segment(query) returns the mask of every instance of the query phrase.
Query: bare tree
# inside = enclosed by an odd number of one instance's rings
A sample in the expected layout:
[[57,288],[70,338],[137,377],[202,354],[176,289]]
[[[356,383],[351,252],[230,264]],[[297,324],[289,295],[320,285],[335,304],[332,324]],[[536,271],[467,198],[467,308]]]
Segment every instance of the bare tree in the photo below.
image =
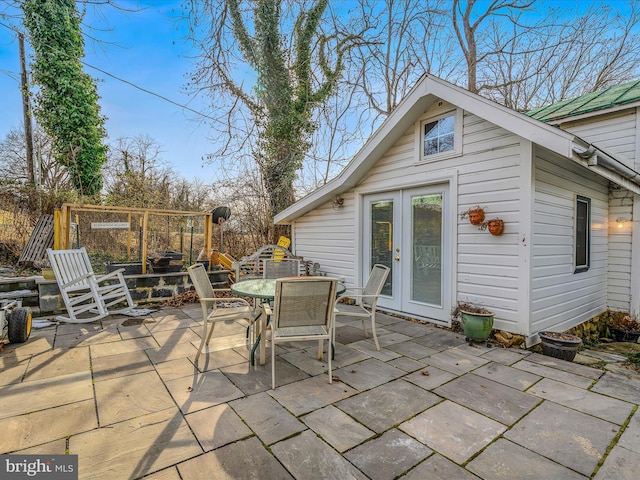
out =
[[[316,125],[314,115],[334,92],[337,81],[343,71],[345,54],[360,40],[360,34],[342,30],[335,17],[326,16],[328,0],[307,0],[282,3],[278,0],[261,0],[250,2],[210,0],[190,3],[191,39],[198,44],[201,51],[199,67],[193,78],[193,87],[214,97],[216,106],[220,106],[221,95],[225,95],[228,102],[225,117],[218,125],[227,140],[217,154],[223,157],[242,151],[251,156],[259,167],[261,180],[268,196],[271,215],[293,203],[296,173],[301,167]],[[204,25],[205,33],[197,30]]]

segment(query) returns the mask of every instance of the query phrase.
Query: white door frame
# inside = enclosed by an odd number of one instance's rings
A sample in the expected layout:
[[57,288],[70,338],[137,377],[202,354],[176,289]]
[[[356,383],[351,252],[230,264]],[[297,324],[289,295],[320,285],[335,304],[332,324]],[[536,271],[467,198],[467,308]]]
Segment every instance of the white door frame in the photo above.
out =
[[[450,313],[457,296],[457,231],[458,227],[457,212],[458,173],[456,169],[448,169],[421,175],[422,179],[406,184],[389,185],[393,191],[386,189],[382,191],[378,189],[361,188],[354,191],[357,197],[356,218],[361,231],[357,241],[359,253],[356,258],[356,279],[358,284],[362,285],[368,277],[367,262],[363,256],[368,253],[369,242],[366,238],[369,232],[365,219],[369,216],[365,202],[368,195],[380,194],[380,198],[391,195],[395,191],[412,189],[420,187],[426,188],[438,184],[447,184],[446,191],[448,201],[446,217],[443,227],[443,237],[448,240],[449,246],[448,251],[443,251],[443,263],[449,263],[448,274],[443,277],[443,312]],[[449,326],[451,325],[450,315],[443,315],[440,320],[407,313],[388,307],[384,307],[384,298],[380,298],[382,304],[378,304],[381,310],[386,310],[429,321]]]

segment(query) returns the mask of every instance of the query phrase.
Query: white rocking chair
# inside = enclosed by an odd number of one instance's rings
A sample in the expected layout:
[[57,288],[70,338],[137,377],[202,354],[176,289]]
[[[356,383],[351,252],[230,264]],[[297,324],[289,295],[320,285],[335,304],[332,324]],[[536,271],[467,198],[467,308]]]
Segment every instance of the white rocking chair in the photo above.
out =
[[[68,318],[62,315],[56,316],[57,320],[72,323],[86,323],[99,320],[111,314],[127,312],[137,306],[132,299],[121,269],[105,275],[96,275],[93,270],[86,249],[83,247],[79,249],[67,250],[58,250],[46,249],[68,314]],[[79,315],[88,312],[96,314],[90,317],[78,318]],[[121,308],[113,309],[109,308],[122,304]]]

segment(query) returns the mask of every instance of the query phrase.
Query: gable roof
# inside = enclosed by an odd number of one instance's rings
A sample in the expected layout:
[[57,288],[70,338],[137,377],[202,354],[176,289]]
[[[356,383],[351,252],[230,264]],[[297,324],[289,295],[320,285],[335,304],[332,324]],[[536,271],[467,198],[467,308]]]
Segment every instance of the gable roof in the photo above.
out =
[[424,113],[436,101],[442,100],[463,109],[564,157],[571,159],[595,171],[606,178],[640,194],[640,189],[635,182],[640,177],[640,173],[634,171],[625,166],[616,173],[611,172],[619,161],[571,133],[565,131],[513,110],[431,75],[425,74],[396,107],[339,174],[326,184],[312,192],[281,212],[274,216],[274,224],[288,224],[319,206],[331,201],[334,197],[355,187],[366,174],[385,153]]
[[628,108],[632,104],[640,102],[640,81],[637,80],[618,85],[546,106],[531,110],[525,113],[531,117],[544,122],[553,123],[561,120],[617,107],[623,107]]

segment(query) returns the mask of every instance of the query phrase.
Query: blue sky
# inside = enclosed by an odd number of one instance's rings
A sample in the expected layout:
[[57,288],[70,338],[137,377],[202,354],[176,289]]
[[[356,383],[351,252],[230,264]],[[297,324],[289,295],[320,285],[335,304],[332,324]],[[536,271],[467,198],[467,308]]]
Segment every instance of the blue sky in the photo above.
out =
[[[129,82],[198,111],[204,111],[205,107],[200,100],[181,92],[193,63],[187,58],[188,47],[184,42],[182,28],[176,20],[179,10],[180,1],[133,2],[126,0],[119,0],[118,5],[133,6],[146,3],[154,5],[137,12],[120,12],[110,8],[101,8],[102,17],[91,10],[87,12],[86,22],[105,31],[94,31],[89,34],[105,41],[98,44],[87,40],[85,47],[85,62]],[[85,66],[85,72],[99,80],[97,84],[102,114],[107,117],[106,127],[110,142],[118,138],[145,135],[155,139],[162,149],[162,159],[188,181],[198,178],[206,182],[213,181],[213,169],[201,159],[213,149],[207,137],[209,130],[205,122],[195,114],[115,79],[101,72]],[[0,141],[11,129],[22,126],[22,111],[19,87],[19,65],[18,42],[14,33],[0,25]],[[7,24],[3,18],[0,23]]]

